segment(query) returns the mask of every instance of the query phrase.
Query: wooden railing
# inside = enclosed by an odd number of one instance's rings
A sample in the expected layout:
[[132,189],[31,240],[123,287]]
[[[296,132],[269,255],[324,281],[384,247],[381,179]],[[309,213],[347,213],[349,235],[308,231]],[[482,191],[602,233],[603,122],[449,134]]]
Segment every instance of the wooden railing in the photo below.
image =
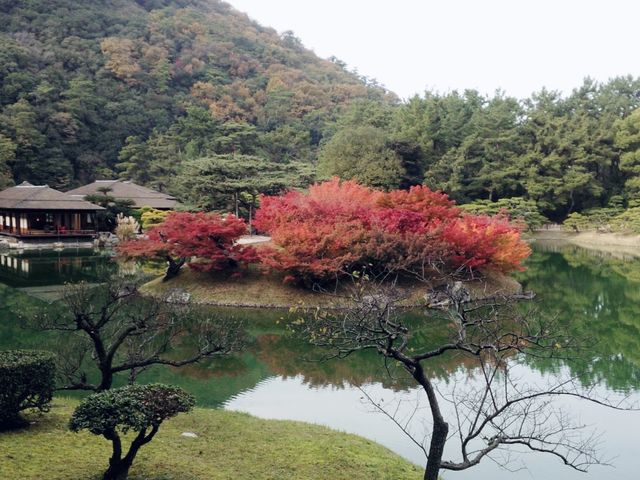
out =
[[0,229],[0,233],[3,233],[16,236],[29,237],[58,237],[81,236],[89,236],[96,235],[96,230],[69,230],[59,231],[53,230],[49,231],[41,230],[25,230],[19,231],[15,229]]

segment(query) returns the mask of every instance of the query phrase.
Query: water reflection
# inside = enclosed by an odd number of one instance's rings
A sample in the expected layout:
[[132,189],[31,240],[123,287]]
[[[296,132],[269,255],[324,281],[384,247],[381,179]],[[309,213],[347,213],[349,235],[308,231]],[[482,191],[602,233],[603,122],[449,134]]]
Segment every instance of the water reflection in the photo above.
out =
[[[427,403],[422,390],[415,388],[398,391],[391,390],[379,383],[365,384],[359,387],[312,386],[301,375],[287,378],[276,376],[263,380],[250,390],[239,393],[227,401],[225,408],[249,413],[263,418],[296,420],[314,423],[366,437],[383,445],[417,464],[424,464],[424,454],[386,417],[375,411],[365,394],[377,402],[381,402],[402,421],[413,416],[411,429],[414,436],[421,438],[429,429]],[[573,399],[564,399],[560,403],[563,408],[574,413],[581,420],[590,425],[598,425],[602,434],[600,449],[605,458],[614,459],[615,467],[595,466],[586,474],[569,469],[554,458],[525,451],[497,451],[493,458],[494,462],[488,459],[472,469],[461,472],[448,472],[443,474],[443,479],[482,480],[550,480],[560,478],[567,480],[635,480],[637,476],[637,447],[639,440],[640,414],[608,410]],[[447,380],[435,382],[442,395],[449,395],[454,388],[478,386],[478,378],[461,370]],[[520,374],[532,382],[548,380],[548,376],[522,366]],[[443,415],[451,421],[456,418],[452,404],[442,402]],[[456,439],[452,438],[445,452],[445,458],[454,458],[457,452]],[[609,393],[602,389],[601,394]]]
[[[224,314],[232,313],[245,319],[253,340],[247,351],[235,358],[211,360],[185,369],[154,368],[143,373],[139,380],[177,384],[196,395],[200,405],[241,410],[263,417],[305,420],[360,434],[379,442],[417,463],[423,463],[421,454],[384,416],[372,414],[370,405],[362,402],[363,389],[375,398],[391,403],[399,400],[412,409],[421,394],[404,372],[392,364],[385,365],[376,352],[360,352],[340,361],[314,362],[320,352],[289,336],[285,326],[287,314],[279,311],[219,309]],[[526,272],[519,274],[519,279],[527,288],[537,292],[537,304],[545,315],[559,315],[560,322],[577,336],[591,339],[595,347],[569,362],[530,360],[520,368],[529,380],[554,378],[561,374],[578,375],[585,383],[598,382],[604,393],[616,391],[633,392],[640,388],[640,263],[638,259],[597,254],[567,245],[548,245],[537,243]],[[27,316],[43,305],[32,290],[79,280],[98,282],[105,271],[112,269],[137,269],[135,265],[118,266],[107,256],[91,251],[69,254],[57,252],[31,252],[0,259],[0,348],[55,346],[55,338],[21,328],[20,315]],[[448,474],[445,478],[476,479],[480,480],[577,478],[619,480],[637,478],[640,414],[607,411],[569,402],[568,407],[583,416],[587,423],[600,425],[605,429],[603,449],[618,455],[615,470],[593,470],[589,475],[575,474],[548,457],[532,455],[525,458],[530,470],[513,473],[503,472],[489,461],[466,473]],[[439,388],[446,392],[454,386],[473,386],[477,373],[475,360],[459,354],[451,354],[430,365],[430,375],[437,380]],[[419,339],[424,345],[441,343],[448,335],[446,320],[430,317],[418,311],[409,313],[408,321],[420,324]]]
[[30,287],[62,285],[66,282],[86,281],[91,283],[98,282],[105,275],[107,270],[114,270],[114,264],[111,260],[111,252],[98,251],[90,249],[58,250],[32,250],[28,251],[0,253],[0,283],[14,287]]
[[[556,315],[564,326],[577,337],[587,340],[593,346],[568,364],[574,374],[579,376],[586,382],[602,382],[614,390],[632,390],[640,388],[640,259],[622,259],[603,254],[595,255],[590,251],[567,245],[558,251],[544,251],[548,247],[543,243],[536,245],[536,252],[528,262],[526,271],[519,275],[519,279],[527,288],[537,292],[541,311],[548,316]],[[537,362],[534,366],[543,371],[552,371],[555,366],[552,362]]]

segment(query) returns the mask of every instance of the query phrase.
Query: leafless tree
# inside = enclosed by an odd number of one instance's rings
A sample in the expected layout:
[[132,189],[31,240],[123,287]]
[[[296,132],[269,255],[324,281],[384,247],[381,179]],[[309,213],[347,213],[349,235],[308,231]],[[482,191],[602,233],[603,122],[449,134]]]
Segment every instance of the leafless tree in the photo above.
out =
[[195,363],[207,358],[230,354],[241,349],[245,340],[241,323],[232,318],[221,317],[201,308],[192,306],[185,302],[172,302],[167,299],[142,295],[138,289],[139,281],[136,277],[110,276],[105,283],[98,286],[81,283],[67,285],[62,302],[64,308],[61,313],[43,313],[35,318],[36,326],[43,330],[62,332],[57,350],[63,390],[84,390],[103,391],[111,388],[116,374],[127,373],[131,384],[140,372],[154,365],[165,365],[177,367]]
[[[374,406],[390,418],[423,451],[426,458],[424,480],[437,480],[441,470],[465,470],[478,464],[481,460],[507,454],[514,445],[555,456],[573,469],[586,470],[590,465],[605,463],[598,453],[598,436],[590,432],[561,406],[560,397],[577,399],[616,409],[635,408],[628,398],[600,397],[593,386],[585,386],[572,377],[541,384],[529,381],[518,374],[519,363],[528,356],[546,358],[565,357],[578,346],[553,320],[545,319],[529,306],[524,306],[508,298],[493,298],[481,301],[470,301],[466,294],[449,288],[446,312],[450,339],[438,345],[425,346],[423,327],[404,321],[398,306],[403,293],[393,285],[370,282],[366,278],[356,284],[353,294],[353,306],[345,310],[318,310],[294,321],[293,327],[313,344],[330,349],[324,359],[345,357],[358,350],[375,349],[384,359],[396,362],[410,375],[426,394],[430,419],[430,431],[426,436],[416,437],[409,425],[415,420],[417,409],[406,419],[398,419],[398,411],[369,397]],[[438,387],[437,381],[429,375],[429,366],[443,356],[457,353],[472,357],[477,361],[480,382],[444,394]],[[443,458],[445,446],[450,441],[458,444],[458,458],[449,461]],[[445,401],[452,402],[452,419],[445,419],[442,407]]]

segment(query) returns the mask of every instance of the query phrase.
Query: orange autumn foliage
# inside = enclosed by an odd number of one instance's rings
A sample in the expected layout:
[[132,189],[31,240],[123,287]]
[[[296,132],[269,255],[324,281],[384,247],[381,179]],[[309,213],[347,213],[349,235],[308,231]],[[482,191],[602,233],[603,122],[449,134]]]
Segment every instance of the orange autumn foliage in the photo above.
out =
[[425,272],[444,273],[456,271],[472,274],[480,269],[506,272],[521,269],[521,263],[530,253],[529,247],[520,239],[520,229],[503,216],[491,217],[465,214],[444,194],[419,185],[407,190],[383,192],[360,185],[353,181],[343,181],[335,178],[323,183],[313,185],[307,194],[293,191],[277,197],[263,196],[254,224],[256,228],[271,236],[276,247],[261,251],[261,261],[267,266],[285,273],[287,280],[308,284],[327,282],[354,271],[364,269],[376,272],[395,272],[424,277]]

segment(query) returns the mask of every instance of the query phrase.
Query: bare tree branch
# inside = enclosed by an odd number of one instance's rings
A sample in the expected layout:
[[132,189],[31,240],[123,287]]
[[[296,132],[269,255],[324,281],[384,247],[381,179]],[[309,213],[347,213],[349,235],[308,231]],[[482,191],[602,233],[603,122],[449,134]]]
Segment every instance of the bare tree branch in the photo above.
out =
[[[553,402],[558,398],[570,398],[609,408],[625,410],[638,407],[628,397],[610,398],[598,396],[592,385],[583,385],[572,377],[542,385],[532,384],[516,375],[518,363],[527,358],[570,360],[580,344],[563,330],[554,318],[544,318],[532,305],[519,303],[504,295],[474,302],[459,284],[453,284],[442,292],[447,297],[441,301],[449,328],[449,338],[440,345],[429,347],[419,340],[430,335],[419,326],[403,322],[398,304],[405,296],[393,282],[376,282],[364,276],[352,285],[352,308],[338,311],[316,310],[293,322],[293,328],[315,345],[326,348],[328,352],[324,358],[343,358],[356,351],[370,349],[377,351],[384,359],[397,361],[421,388],[428,400],[432,425],[428,448],[411,431],[408,423],[402,421],[394,411],[367,396],[372,404],[404,432],[426,454],[425,480],[436,480],[441,470],[464,470],[472,467],[496,453],[515,445],[556,457],[572,468],[583,471],[592,465],[608,463],[598,455],[598,436]],[[476,360],[478,367],[477,386],[457,389],[446,395],[437,388],[425,369],[429,362],[452,351]],[[457,438],[460,459],[455,460],[442,459],[445,443]],[[455,420],[453,432],[443,415],[439,403],[444,399],[453,405]],[[437,266],[424,264],[424,274],[431,273]]]
[[[185,304],[170,303],[163,300],[141,295],[138,289],[139,278],[111,276],[105,284],[97,287],[82,283],[67,285],[63,300],[66,310],[62,313],[54,316],[44,313],[36,318],[36,325],[41,329],[68,333],[68,345],[65,341],[59,350],[60,371],[65,380],[60,389],[78,389],[99,391],[111,388],[115,374],[129,371],[129,381],[133,382],[140,372],[154,365],[167,365],[177,367],[195,363],[204,359],[236,352],[243,348],[245,336],[241,323],[236,320],[215,315],[210,311]],[[99,373],[98,381],[90,381],[89,364],[96,366]],[[179,357],[175,358],[175,346],[180,343],[187,352]]]

